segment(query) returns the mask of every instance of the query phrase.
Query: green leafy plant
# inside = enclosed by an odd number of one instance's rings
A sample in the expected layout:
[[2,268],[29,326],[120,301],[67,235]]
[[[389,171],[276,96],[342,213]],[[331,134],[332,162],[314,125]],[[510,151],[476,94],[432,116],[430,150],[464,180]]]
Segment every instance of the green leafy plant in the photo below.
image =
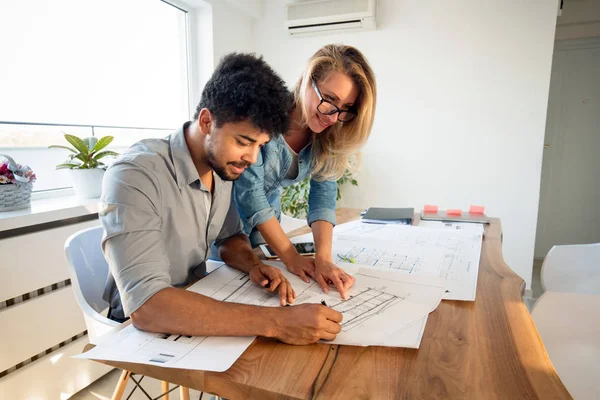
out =
[[337,180],[337,195],[336,200],[340,201],[341,197],[341,186],[347,183],[351,183],[354,186],[358,186],[358,182],[354,177],[352,173],[347,170],[346,170],[342,176]]
[[68,150],[72,153],[65,162],[57,165],[55,169],[83,169],[106,168],[106,165],[100,160],[108,156],[117,156],[118,153],[111,151],[100,151],[110,144],[114,138],[113,136],[105,136],[99,139],[95,137],[81,138],[66,133],[64,136],[68,143],[74,147],[58,145],[52,145],[48,148],[60,148]]
[[[283,188],[281,199],[281,206],[282,212],[296,218],[304,218],[308,212],[308,198],[310,187],[310,178],[307,177],[306,179],[293,185]],[[341,200],[341,186],[348,183],[358,187],[358,182],[349,171],[346,171],[337,181],[337,193],[336,200]]]
[[281,209],[283,213],[296,218],[301,218],[306,216],[308,211],[308,198],[310,186],[310,178],[307,178],[295,184],[283,188],[281,198]]

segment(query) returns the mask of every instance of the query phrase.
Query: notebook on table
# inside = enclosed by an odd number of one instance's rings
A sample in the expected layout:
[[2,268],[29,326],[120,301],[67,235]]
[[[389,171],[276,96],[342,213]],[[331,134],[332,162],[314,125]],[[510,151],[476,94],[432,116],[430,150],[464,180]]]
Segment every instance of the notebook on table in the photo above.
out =
[[391,224],[400,224],[411,225],[414,214],[414,208],[382,208],[372,207],[368,209],[362,217],[362,222],[370,223]]

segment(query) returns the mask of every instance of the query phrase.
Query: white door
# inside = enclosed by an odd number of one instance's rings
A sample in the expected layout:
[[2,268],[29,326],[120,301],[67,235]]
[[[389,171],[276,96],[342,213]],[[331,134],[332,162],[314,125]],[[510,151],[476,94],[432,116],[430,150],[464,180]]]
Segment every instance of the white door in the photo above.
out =
[[557,42],[553,60],[541,181],[540,201],[535,252],[535,258],[543,258],[553,245],[600,242],[600,38]]

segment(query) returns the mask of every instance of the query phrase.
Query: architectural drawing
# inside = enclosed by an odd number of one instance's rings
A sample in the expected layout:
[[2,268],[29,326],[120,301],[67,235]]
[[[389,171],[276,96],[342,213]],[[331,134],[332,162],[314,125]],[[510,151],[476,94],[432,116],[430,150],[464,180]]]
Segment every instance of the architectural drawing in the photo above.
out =
[[328,304],[328,306],[341,313],[344,317],[342,324],[342,331],[348,331],[358,326],[373,316],[380,314],[393,305],[398,302],[404,300],[404,298],[375,289],[370,288],[366,288],[355,294],[346,300],[340,300],[333,304]]

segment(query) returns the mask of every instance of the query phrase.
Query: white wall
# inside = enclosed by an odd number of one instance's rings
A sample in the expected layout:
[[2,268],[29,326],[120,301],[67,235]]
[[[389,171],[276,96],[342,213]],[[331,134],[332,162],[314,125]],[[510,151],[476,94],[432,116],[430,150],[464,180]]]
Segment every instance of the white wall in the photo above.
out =
[[379,206],[413,206],[419,210],[425,203],[447,208],[467,208],[471,204],[484,205],[488,214],[502,219],[504,234],[504,256],[509,266],[523,278],[530,288],[539,191],[543,143],[556,17],[556,5],[553,1],[535,0],[524,3],[518,0],[495,1],[465,0],[459,5],[439,1],[378,0],[379,29],[375,31],[290,39],[283,25],[285,9],[282,1],[266,0],[263,9],[263,19],[256,24],[254,34],[256,49],[291,85],[297,79],[308,57],[323,44],[340,42],[357,46],[369,59],[377,76],[379,95],[375,126],[364,152],[363,168],[358,178],[361,186],[344,191],[343,205],[356,207]]
[[224,55],[234,51],[241,52],[255,52],[255,46],[253,38],[253,29],[256,17],[248,10],[254,10],[254,14],[259,15],[262,3],[258,0],[253,0],[245,7],[236,7],[235,0],[181,0],[185,4],[191,8],[190,17],[194,22],[191,32],[191,56],[194,60],[193,65],[197,66],[191,73],[191,99],[192,115],[201,96],[201,92],[206,82],[211,76],[215,66]]
[[562,15],[557,19],[556,40],[575,39],[581,38],[600,37],[600,1],[596,0],[571,0],[565,2],[563,6]]
[[221,0],[212,0],[213,16],[214,54],[215,64],[219,61],[222,56],[231,52],[253,52],[255,49],[255,43],[253,39],[253,33],[254,19],[250,16],[234,6]]
[[262,18],[263,6],[263,0],[220,0],[227,2],[229,5],[245,14],[257,19]]

